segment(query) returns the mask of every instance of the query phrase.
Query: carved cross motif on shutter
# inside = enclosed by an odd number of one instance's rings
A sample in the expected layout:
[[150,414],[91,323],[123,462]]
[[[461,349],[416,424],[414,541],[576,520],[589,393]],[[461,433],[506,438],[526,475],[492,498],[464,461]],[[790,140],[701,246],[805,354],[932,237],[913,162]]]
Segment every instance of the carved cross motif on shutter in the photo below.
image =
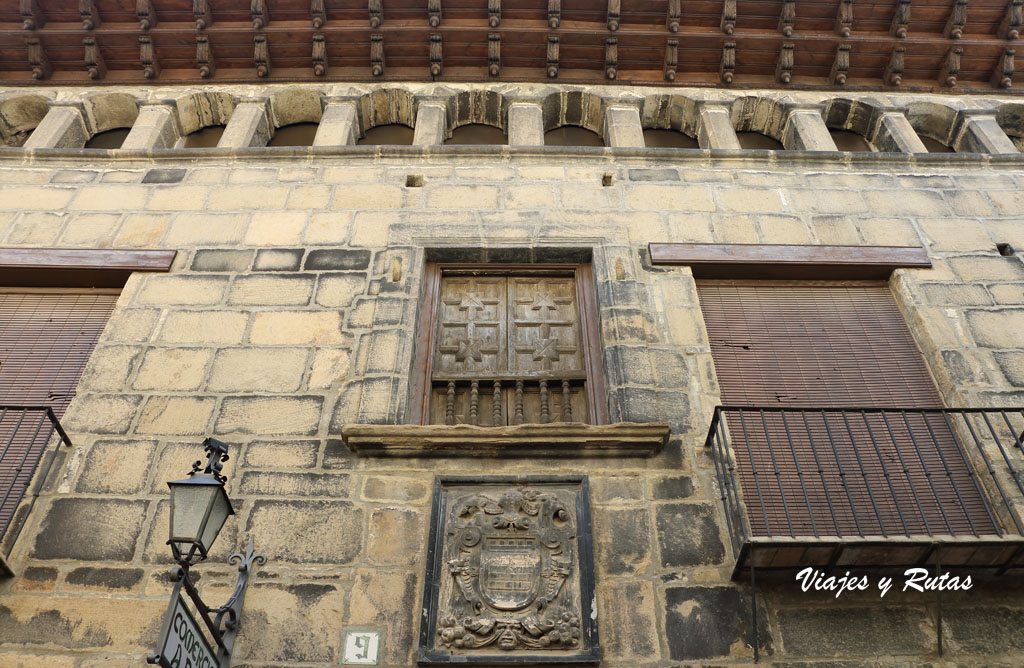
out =
[[455,357],[456,361],[463,362],[468,359],[479,362],[483,360],[483,354],[481,350],[481,346],[483,342],[477,339],[463,339],[458,341],[458,350]]
[[505,340],[507,325],[505,301],[507,280],[503,277],[476,277],[452,276],[442,278],[439,305],[434,372],[449,375],[478,375],[490,371],[502,371],[508,366]]
[[510,331],[510,355],[513,372],[526,372],[578,370],[583,368],[579,339],[578,314],[574,281],[570,278],[550,277],[536,278],[514,277],[509,279]]
[[476,292],[471,292],[463,298],[459,305],[459,311],[467,311],[467,318],[470,320],[474,320],[478,311],[485,309],[484,304],[480,301]]

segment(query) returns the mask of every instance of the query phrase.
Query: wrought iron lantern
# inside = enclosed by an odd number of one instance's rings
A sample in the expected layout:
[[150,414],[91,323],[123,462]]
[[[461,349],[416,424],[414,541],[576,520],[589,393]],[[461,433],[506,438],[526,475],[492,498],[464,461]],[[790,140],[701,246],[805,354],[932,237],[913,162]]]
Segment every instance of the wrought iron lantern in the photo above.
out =
[[207,558],[212,545],[228,517],[235,513],[224,487],[226,479],[220,472],[227,458],[228,445],[211,437],[202,442],[208,458],[205,469],[200,473],[201,461],[194,462],[189,478],[168,482],[171,496],[170,525],[170,544],[175,560],[180,563],[194,564]]
[[[228,458],[228,445],[211,437],[202,442],[207,458],[206,468],[200,472],[201,460],[194,463],[188,478],[168,482],[171,498],[169,546],[178,565],[170,573],[174,585],[156,651],[147,656],[147,662],[166,668],[180,668],[184,665],[214,668],[229,668],[249,579],[255,565],[267,563],[264,555],[255,553],[252,536],[248,540],[245,550],[231,555],[227,561],[237,565],[238,571],[234,593],[224,605],[213,608],[203,601],[190,574],[190,568],[208,557],[211,548],[228,517],[235,513],[225,489],[226,478],[221,472],[224,463]],[[190,610],[183,593],[191,600],[195,613]],[[207,635],[213,639],[213,646],[207,641]],[[201,630],[199,621],[209,634]]]

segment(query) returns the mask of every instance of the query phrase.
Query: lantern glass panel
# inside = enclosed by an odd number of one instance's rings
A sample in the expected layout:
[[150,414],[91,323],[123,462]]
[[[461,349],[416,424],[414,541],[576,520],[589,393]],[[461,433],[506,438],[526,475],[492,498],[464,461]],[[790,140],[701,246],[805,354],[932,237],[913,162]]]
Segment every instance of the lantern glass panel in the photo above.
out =
[[213,506],[209,514],[209,518],[204,529],[201,543],[208,552],[224,524],[227,518],[232,512],[229,500],[226,493],[222,487],[217,487],[218,494],[212,499]]

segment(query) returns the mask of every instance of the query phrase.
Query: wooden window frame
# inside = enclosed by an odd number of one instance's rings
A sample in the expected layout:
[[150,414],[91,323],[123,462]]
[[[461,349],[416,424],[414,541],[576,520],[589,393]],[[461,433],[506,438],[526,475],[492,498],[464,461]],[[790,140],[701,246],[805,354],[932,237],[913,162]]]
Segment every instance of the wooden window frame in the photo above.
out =
[[432,385],[431,379],[437,324],[438,301],[441,277],[447,272],[469,272],[487,275],[521,276],[561,271],[572,272],[576,287],[583,352],[584,370],[586,374],[586,399],[590,425],[608,424],[607,396],[603,368],[597,304],[592,264],[517,264],[428,262],[425,266],[423,287],[414,342],[414,360],[410,383],[408,424],[429,424],[429,404]]

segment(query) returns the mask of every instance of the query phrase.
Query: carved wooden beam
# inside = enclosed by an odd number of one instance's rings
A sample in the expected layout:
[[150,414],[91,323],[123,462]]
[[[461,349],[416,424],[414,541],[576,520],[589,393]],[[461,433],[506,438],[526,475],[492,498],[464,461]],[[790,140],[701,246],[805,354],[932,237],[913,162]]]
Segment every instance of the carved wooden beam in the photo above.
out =
[[607,79],[615,79],[617,76],[618,58],[617,51],[617,38],[606,38],[605,61],[605,75]]
[[668,81],[674,81],[677,75],[678,59],[678,40],[674,39],[670,39],[666,41],[664,72],[664,78]]
[[998,31],[999,37],[1003,39],[1016,40],[1019,36],[1024,15],[1024,0],[1011,0],[1007,6],[1006,13]]
[[792,36],[794,29],[794,25],[796,14],[796,0],[783,0],[783,4],[778,27],[778,31],[786,37]]
[[548,0],[548,24],[550,28],[558,28],[560,24],[561,6],[561,0]]
[[669,0],[668,4],[667,21],[667,26],[670,32],[678,32],[680,25],[682,16],[681,13],[681,4],[680,0]]
[[501,49],[501,33],[490,33],[488,36],[488,71],[491,76],[498,76],[500,73]]
[[381,25],[383,18],[383,5],[382,0],[369,0],[368,5],[369,23],[370,27],[375,28],[379,27]]
[[201,78],[210,78],[214,74],[215,66],[213,55],[208,36],[204,34],[196,35],[197,67]]
[[106,66],[98,45],[94,37],[88,37],[83,39],[84,53],[84,59],[86,70],[90,78],[94,80],[102,79],[106,73]]
[[32,78],[36,80],[48,79],[52,75],[53,69],[43,47],[41,41],[37,38],[32,37],[27,39],[28,55],[29,64],[32,66],[31,70]]
[[195,20],[195,25],[197,30],[202,30],[213,24],[213,18],[209,2],[209,0],[193,0],[193,13]]
[[794,64],[794,43],[790,42],[784,42],[781,47],[775,73],[776,80],[781,83],[786,84],[791,83]]
[[719,73],[721,81],[727,84],[733,83],[735,72],[735,59],[736,43],[731,41],[723,43],[723,50]]
[[443,66],[442,35],[438,33],[432,33],[430,36],[429,49],[430,71],[431,76],[435,77],[440,75],[443,70]]
[[34,30],[42,28],[45,24],[45,16],[39,7],[38,0],[20,0],[19,5],[19,12],[23,21],[23,29],[28,30]]
[[320,29],[326,24],[327,18],[324,0],[311,0],[310,11],[311,21],[313,29]]
[[607,7],[607,28],[612,31],[617,31],[620,25],[621,11],[621,0],[608,0]]
[[851,46],[848,44],[842,44],[837,47],[835,58],[829,77],[829,80],[832,84],[840,86],[845,85],[848,75],[850,64],[850,58]]
[[904,38],[907,36],[910,19],[911,0],[898,0],[890,28],[890,33],[899,38]]
[[159,76],[160,68],[159,61],[151,38],[148,36],[139,36],[140,52],[140,60],[143,70],[143,76],[147,79],[154,79]]
[[328,64],[328,60],[325,35],[317,33],[313,35],[312,46],[312,55],[313,71],[315,76],[320,77],[326,75]]
[[441,0],[428,0],[428,22],[431,27],[438,27],[441,23]]
[[86,30],[92,30],[99,26],[101,21],[99,12],[94,0],[79,0],[79,9],[82,22],[82,27]]
[[853,0],[840,0],[836,23],[836,30],[839,35],[844,38],[850,37],[852,31],[853,19]]
[[736,0],[725,0],[723,10],[721,21],[721,30],[726,34],[730,35],[734,33],[737,19],[737,5]]
[[501,20],[501,0],[488,0],[488,25],[493,28],[500,26]]
[[953,47],[948,51],[938,78],[940,85],[944,85],[948,87],[954,87],[957,82],[957,78],[960,67],[960,60],[963,50],[961,47]]
[[546,58],[546,73],[549,78],[553,78],[557,77],[559,68],[559,38],[555,35],[549,35],[548,38]]
[[967,0],[955,0],[944,30],[944,36],[953,39],[961,39],[967,18]]
[[370,56],[371,74],[375,77],[379,77],[383,75],[385,67],[384,42],[384,38],[383,34],[375,34],[371,35],[370,50]]
[[254,63],[256,67],[257,77],[264,78],[268,77],[271,71],[269,44],[265,34],[254,35]]
[[147,31],[157,25],[157,15],[153,0],[137,0],[136,5],[136,14],[138,18],[140,30]]
[[250,0],[250,12],[252,20],[252,25],[255,30],[259,30],[267,26],[270,21],[269,7],[266,0]]
[[905,47],[897,46],[892,51],[884,73],[884,81],[886,85],[895,86],[900,86],[902,83],[902,74],[904,70],[904,63]]
[[1008,89],[1012,87],[1012,80],[1014,73],[1014,62],[1015,48],[1011,47],[1006,47],[993,73],[992,82],[995,87]]

